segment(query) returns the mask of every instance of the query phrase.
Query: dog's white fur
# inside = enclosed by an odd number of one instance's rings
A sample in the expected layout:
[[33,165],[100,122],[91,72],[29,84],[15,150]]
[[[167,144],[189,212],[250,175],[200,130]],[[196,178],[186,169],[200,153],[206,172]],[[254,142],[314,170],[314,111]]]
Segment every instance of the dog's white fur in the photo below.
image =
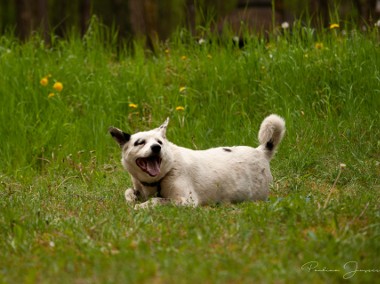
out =
[[171,202],[182,205],[201,205],[224,202],[236,202],[260,200],[266,200],[269,193],[269,186],[272,181],[269,163],[285,133],[285,122],[280,116],[273,114],[262,121],[258,135],[260,146],[256,148],[245,146],[222,147],[205,150],[193,150],[178,146],[166,140],[166,131],[169,120],[168,118],[159,128],[130,135],[117,128],[111,127],[109,132],[122,148],[122,165],[130,173],[134,187],[126,190],[125,195],[127,202],[133,203],[140,200],[145,202],[136,205],[135,208],[145,208],[149,206]]

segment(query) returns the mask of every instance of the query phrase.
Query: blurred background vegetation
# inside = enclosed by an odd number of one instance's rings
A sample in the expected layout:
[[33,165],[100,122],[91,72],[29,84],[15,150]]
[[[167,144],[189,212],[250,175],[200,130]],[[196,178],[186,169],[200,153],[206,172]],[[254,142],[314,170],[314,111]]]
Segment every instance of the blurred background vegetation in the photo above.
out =
[[338,20],[364,27],[368,25],[372,25],[378,20],[380,13],[380,0],[222,0],[111,0],[107,1],[97,0],[76,0],[72,1],[58,0],[0,0],[0,33],[4,34],[10,31],[18,36],[21,40],[25,40],[37,31],[42,34],[46,42],[51,41],[52,35],[64,38],[74,30],[84,36],[92,16],[96,15],[102,23],[117,31],[119,39],[146,38],[148,46],[157,40],[165,40],[179,27],[186,27],[192,34],[200,36],[199,27],[209,27],[212,31],[220,33],[227,26],[238,35],[242,28],[262,33],[269,31],[283,22],[287,22],[291,25],[294,19],[305,19],[306,23],[318,28],[327,27],[330,23]]

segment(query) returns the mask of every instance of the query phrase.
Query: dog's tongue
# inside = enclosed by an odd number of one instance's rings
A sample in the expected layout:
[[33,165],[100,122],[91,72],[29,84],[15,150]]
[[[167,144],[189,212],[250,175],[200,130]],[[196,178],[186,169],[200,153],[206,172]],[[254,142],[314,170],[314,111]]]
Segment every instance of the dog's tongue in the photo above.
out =
[[138,158],[136,162],[139,167],[146,172],[151,176],[154,177],[160,174],[160,167],[159,158],[157,157],[150,157],[148,158]]
[[152,176],[155,176],[159,175],[160,171],[160,166],[158,160],[155,158],[151,159],[147,159],[147,170],[148,174]]

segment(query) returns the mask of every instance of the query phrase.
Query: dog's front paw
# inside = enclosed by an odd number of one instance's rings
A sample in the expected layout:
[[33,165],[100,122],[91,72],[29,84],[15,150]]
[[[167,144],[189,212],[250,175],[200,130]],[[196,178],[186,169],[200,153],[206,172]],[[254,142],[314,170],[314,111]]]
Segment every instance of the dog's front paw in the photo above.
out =
[[171,200],[166,198],[151,198],[151,199],[145,202],[138,204],[137,203],[134,207],[135,210],[142,209],[146,209],[154,207],[158,205],[165,205],[171,203]]
[[138,200],[138,196],[136,195],[136,191],[133,189],[130,188],[125,191],[125,198],[127,203],[134,203]]
[[134,207],[135,210],[145,209],[149,209],[148,208],[152,207],[152,204],[148,201],[143,203],[138,204],[137,203]]

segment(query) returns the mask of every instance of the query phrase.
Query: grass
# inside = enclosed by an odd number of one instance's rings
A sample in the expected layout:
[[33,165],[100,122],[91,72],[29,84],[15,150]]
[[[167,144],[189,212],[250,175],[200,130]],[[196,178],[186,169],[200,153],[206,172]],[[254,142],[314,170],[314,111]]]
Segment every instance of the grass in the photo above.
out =
[[[0,283],[193,283],[247,283],[340,282],[373,283],[379,277],[380,223],[379,165],[380,53],[377,29],[364,34],[354,31],[343,35],[340,30],[328,30],[317,33],[304,26],[266,40],[249,36],[243,50],[230,43],[216,40],[199,45],[183,33],[179,33],[152,53],[145,51],[141,44],[136,43],[133,51],[116,48],[113,35],[100,27],[93,27],[82,41],[73,34],[68,40],[54,40],[52,46],[45,46],[38,37],[20,45],[10,34],[0,38],[0,195]],[[167,117],[171,118],[167,137],[176,144],[199,149],[222,145],[257,145],[257,133],[260,122],[269,113],[281,114],[287,122],[287,134],[272,162],[273,184],[268,202],[188,208],[164,206],[145,211],[135,211],[123,201],[123,191],[132,184],[119,163],[119,149],[107,133],[108,126],[114,125],[132,133],[158,126]],[[61,92],[52,89],[55,80],[64,84]],[[43,87],[39,81],[47,75],[49,83]],[[348,274],[356,266],[364,271]]]

